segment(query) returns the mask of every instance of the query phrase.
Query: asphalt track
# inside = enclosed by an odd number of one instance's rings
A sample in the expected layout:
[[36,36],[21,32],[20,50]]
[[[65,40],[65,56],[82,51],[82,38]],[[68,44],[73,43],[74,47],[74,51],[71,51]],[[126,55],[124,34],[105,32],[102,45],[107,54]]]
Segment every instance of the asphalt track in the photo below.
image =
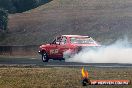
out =
[[109,68],[132,68],[132,64],[129,64],[125,63],[127,64],[113,63],[83,63],[71,62],[59,61],[55,61],[51,60],[48,62],[42,62],[41,59],[35,58],[1,58],[0,56],[0,67],[83,67],[81,66],[88,67],[93,67],[106,68],[104,67]]

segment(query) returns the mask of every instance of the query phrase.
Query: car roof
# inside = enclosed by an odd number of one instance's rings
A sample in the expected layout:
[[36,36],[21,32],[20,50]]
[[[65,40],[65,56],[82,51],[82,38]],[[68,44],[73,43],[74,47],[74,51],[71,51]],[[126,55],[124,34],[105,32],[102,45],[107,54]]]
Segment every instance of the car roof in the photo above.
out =
[[78,35],[63,35],[61,36],[70,37],[88,37],[90,36],[86,36]]

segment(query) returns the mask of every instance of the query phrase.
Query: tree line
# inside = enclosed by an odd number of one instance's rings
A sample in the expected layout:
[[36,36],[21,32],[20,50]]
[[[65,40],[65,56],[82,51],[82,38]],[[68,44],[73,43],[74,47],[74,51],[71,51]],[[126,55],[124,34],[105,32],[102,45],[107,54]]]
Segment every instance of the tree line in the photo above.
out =
[[0,32],[3,31],[7,30],[8,20],[8,13],[17,13],[26,11],[34,8],[40,5],[48,2],[52,0],[0,0]]
[[0,31],[4,31],[7,30],[8,18],[8,14],[7,10],[1,9],[0,10]]
[[0,8],[4,8],[4,9],[8,10],[9,13],[16,13],[17,11],[17,13],[26,11],[34,8],[38,6],[46,3],[52,0],[0,0]]

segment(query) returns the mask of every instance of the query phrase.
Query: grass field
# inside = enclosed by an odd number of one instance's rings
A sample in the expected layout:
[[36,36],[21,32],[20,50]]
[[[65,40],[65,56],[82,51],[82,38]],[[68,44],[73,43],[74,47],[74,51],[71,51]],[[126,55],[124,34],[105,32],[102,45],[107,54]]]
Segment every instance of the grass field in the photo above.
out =
[[[60,68],[62,67],[56,68],[58,67],[54,68],[16,68],[10,67],[12,68],[0,68],[0,88],[80,88],[84,87],[81,84],[81,74],[80,69],[82,68]],[[88,70],[90,75],[90,79],[128,79],[132,80],[132,69],[130,68],[95,68],[91,67],[93,68],[84,68]],[[132,85],[96,85],[91,85],[86,88],[132,88]]]

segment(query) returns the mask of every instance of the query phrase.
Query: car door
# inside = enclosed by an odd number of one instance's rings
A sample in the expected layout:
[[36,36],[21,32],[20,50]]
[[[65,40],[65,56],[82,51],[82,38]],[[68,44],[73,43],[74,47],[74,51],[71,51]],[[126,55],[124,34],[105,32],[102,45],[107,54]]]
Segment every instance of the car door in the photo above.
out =
[[49,52],[50,53],[50,57],[55,58],[63,58],[63,53],[67,50],[69,49],[67,42],[67,38],[65,37],[57,37],[59,38],[55,38],[57,39],[51,44]]
[[49,50],[48,50],[50,58],[59,58],[60,56],[59,51],[60,47],[59,49],[60,45],[60,43],[61,37],[57,37],[50,45]]
[[69,49],[67,41],[67,38],[65,36],[61,37],[61,39],[59,49],[59,55],[62,59],[63,57],[63,53]]

